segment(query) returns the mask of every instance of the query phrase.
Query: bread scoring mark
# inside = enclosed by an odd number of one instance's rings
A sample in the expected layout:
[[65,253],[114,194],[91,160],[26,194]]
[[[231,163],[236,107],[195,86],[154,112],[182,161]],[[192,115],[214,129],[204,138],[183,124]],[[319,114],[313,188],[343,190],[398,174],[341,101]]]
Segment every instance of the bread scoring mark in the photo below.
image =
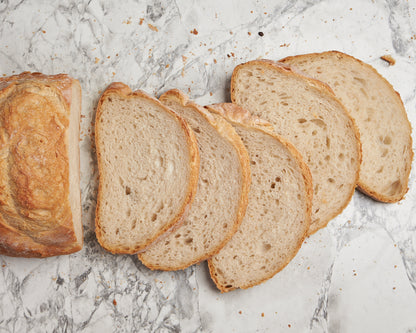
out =
[[2,129],[0,139],[3,166],[7,165],[4,170],[9,170],[1,175],[1,189],[0,200],[2,204],[0,211],[7,225],[32,235],[58,227],[57,221],[66,222],[71,216],[69,202],[63,205],[69,192],[69,166],[66,148],[66,129],[69,125],[69,111],[63,97],[50,85],[36,84],[32,83],[23,83],[14,85],[8,93],[0,108]]

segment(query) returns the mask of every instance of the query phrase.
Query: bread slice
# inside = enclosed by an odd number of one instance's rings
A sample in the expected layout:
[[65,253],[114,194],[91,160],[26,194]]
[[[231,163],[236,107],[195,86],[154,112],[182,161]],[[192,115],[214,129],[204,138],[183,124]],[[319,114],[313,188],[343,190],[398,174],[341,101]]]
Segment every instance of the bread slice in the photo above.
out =
[[81,250],[83,243],[83,235],[81,214],[79,141],[79,135],[81,104],[81,88],[79,82],[64,74],[50,76],[39,73],[25,73],[0,79],[0,254],[23,257],[47,257],[71,253]]
[[408,189],[408,183],[413,155],[412,147],[411,126],[408,120],[404,106],[400,96],[386,80],[371,66],[353,57],[337,51],[328,51],[330,52],[307,54],[283,59],[282,62],[295,66],[306,73],[328,84],[346,107],[355,121],[360,132],[363,154],[360,174],[358,185],[361,191],[377,200],[384,202],[397,202],[403,198]]
[[179,270],[206,259],[218,252],[238,229],[246,209],[250,177],[250,169],[248,153],[232,126],[219,116],[210,114],[207,110],[188,100],[187,96],[180,91],[175,89],[167,92],[160,97],[161,102],[172,109],[185,119],[194,131],[196,135],[200,152],[200,174],[196,196],[188,215],[185,219],[183,225],[162,240],[152,245],[145,251],[139,254],[139,258],[148,268],[163,270]]
[[352,197],[358,178],[361,155],[359,135],[354,123],[343,106],[333,94],[329,87],[319,81],[309,78],[294,71],[289,67],[269,60],[255,60],[240,65],[235,68],[231,81],[231,97],[232,101],[246,108],[255,115],[260,117],[273,124],[275,132],[289,140],[300,151],[311,171],[314,184],[314,195],[312,213],[312,222],[309,235],[326,226],[329,221],[344,209]]
[[121,83],[112,83],[100,98],[97,108],[95,128],[97,156],[100,179],[98,193],[96,213],[96,233],[98,241],[104,248],[113,253],[134,254],[143,250],[167,231],[181,223],[194,197],[198,180],[199,156],[196,139],[191,129],[181,117],[155,99],[140,91],[132,92],[129,87]]
[[299,153],[291,144],[271,132],[273,127],[265,122],[253,117],[245,110],[234,104],[228,103],[208,106],[209,111],[223,115],[233,125],[243,141],[249,153],[252,173],[252,183],[250,189],[247,211],[239,230],[220,252],[208,261],[211,276],[216,285],[223,293],[238,288],[248,288],[261,283],[270,278],[285,267],[297,253],[309,229],[311,218],[312,192],[312,181],[310,172]]

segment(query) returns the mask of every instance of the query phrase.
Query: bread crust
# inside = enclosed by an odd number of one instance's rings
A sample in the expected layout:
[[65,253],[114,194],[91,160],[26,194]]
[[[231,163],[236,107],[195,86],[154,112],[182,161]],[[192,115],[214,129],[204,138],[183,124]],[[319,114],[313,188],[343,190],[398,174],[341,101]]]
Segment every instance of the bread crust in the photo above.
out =
[[[307,198],[306,207],[306,216],[305,220],[304,231],[293,250],[292,254],[281,267],[265,276],[263,279],[254,284],[249,284],[242,286],[237,287],[245,290],[246,289],[262,283],[271,278],[289,264],[298,252],[305,238],[307,237],[309,228],[311,223],[312,205],[313,192],[312,177],[310,170],[299,152],[289,141],[273,132],[273,125],[261,119],[250,114],[250,112],[236,104],[232,103],[220,103],[211,105],[205,107],[209,111],[223,117],[232,124],[238,124],[250,129],[255,129],[269,135],[278,141],[290,152],[297,162],[301,170],[305,188],[305,197]],[[225,288],[216,277],[216,269],[210,258],[208,264],[210,275],[217,287],[222,292],[227,292],[236,289],[236,288]]]
[[159,97],[159,100],[163,103],[164,101],[171,100],[178,103],[184,107],[191,107],[202,116],[217,130],[220,135],[229,141],[237,152],[241,166],[242,180],[242,188],[238,206],[238,210],[236,218],[233,224],[233,228],[228,232],[221,243],[216,247],[202,256],[189,261],[187,264],[179,266],[170,266],[168,267],[154,264],[146,260],[142,253],[137,254],[144,265],[153,270],[163,270],[167,271],[174,270],[181,270],[207,259],[218,253],[233,236],[240,226],[246,210],[248,202],[248,195],[251,182],[250,162],[248,153],[240,138],[231,125],[220,117],[215,117],[204,108],[189,99],[189,97],[181,91],[177,89],[173,89],[166,92]]
[[99,182],[96,211],[95,226],[96,237],[101,246],[108,251],[115,254],[135,254],[145,250],[148,246],[162,237],[166,232],[171,232],[181,225],[193,201],[197,187],[199,172],[199,152],[195,135],[187,123],[178,115],[172,110],[165,106],[159,101],[141,90],[133,91],[126,85],[120,82],[114,82],[109,85],[102,95],[98,103],[97,108],[95,126],[95,138],[99,177],[101,178],[105,176],[101,160],[101,148],[99,144],[100,132],[97,125],[102,114],[102,105],[105,99],[111,95],[116,95],[126,99],[132,99],[137,97],[146,99],[156,104],[162,108],[168,113],[175,118],[183,130],[185,134],[189,149],[190,159],[190,171],[189,182],[186,188],[186,194],[182,206],[172,220],[167,223],[146,243],[127,250],[120,247],[113,247],[106,243],[101,233],[101,225],[100,208],[103,190],[101,186],[101,182]]
[[[358,155],[355,163],[356,167],[356,173],[353,181],[356,185],[359,179],[360,167],[362,160],[362,149],[359,131],[354,119],[350,115],[348,111],[345,107],[335,95],[331,88],[325,83],[306,75],[300,71],[281,62],[264,59],[250,61],[239,65],[234,70],[231,79],[231,100],[234,104],[236,101],[235,95],[236,79],[237,73],[242,67],[251,66],[265,66],[273,70],[281,72],[298,77],[308,82],[312,86],[319,90],[321,93],[326,95],[337,102],[345,114],[351,121],[354,134],[356,138],[357,147],[356,147]],[[327,226],[330,220],[331,220],[342,212],[350,202],[356,187],[352,187],[344,204],[326,220],[321,220],[317,226],[317,223],[312,223],[309,230],[308,235],[312,235],[319,230]]]
[[[368,64],[350,55],[341,52],[339,51],[333,50],[320,53],[313,53],[286,57],[278,61],[285,63],[289,62],[293,59],[307,59],[311,57],[320,56],[324,57],[329,55],[336,55],[338,59],[347,58],[351,59],[357,62],[362,66],[377,75],[389,88],[393,93],[397,95],[400,102],[400,111],[406,122],[412,132],[412,127],[407,115],[403,102],[399,93],[395,91],[393,87],[375,68]],[[357,183],[358,189],[363,193],[378,201],[388,203],[394,203],[402,200],[409,189],[408,184],[411,168],[411,164],[414,157],[414,153],[412,149],[412,139],[411,134],[409,138],[410,142],[410,157],[409,162],[406,168],[406,173],[405,177],[407,180],[407,184],[403,188],[402,192],[397,195],[393,196],[388,196],[382,193],[377,192],[368,184],[366,184],[359,179]]]
[[65,74],[49,75],[38,73],[24,72],[20,74],[0,79],[0,166],[3,171],[0,176],[0,254],[18,257],[47,257],[73,253],[80,250],[83,244],[82,238],[77,240],[74,228],[73,216],[69,200],[69,161],[67,135],[69,127],[73,86],[80,91],[79,82]]

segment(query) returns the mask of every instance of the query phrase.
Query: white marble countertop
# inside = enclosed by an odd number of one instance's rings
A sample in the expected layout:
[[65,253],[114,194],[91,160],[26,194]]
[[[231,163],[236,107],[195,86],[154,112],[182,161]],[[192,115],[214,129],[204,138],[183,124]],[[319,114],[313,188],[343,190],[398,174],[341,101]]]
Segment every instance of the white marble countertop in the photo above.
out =
[[[172,87],[182,89],[200,104],[229,101],[229,77],[236,64],[260,57],[274,59],[301,53],[336,49],[348,53],[369,63],[389,80],[402,97],[412,124],[416,128],[416,0],[390,0],[316,1],[312,0],[246,1],[149,1],[94,1],[1,0],[0,5],[0,74],[9,75],[29,70],[52,74],[64,72],[80,80],[83,90],[83,109],[81,150],[83,221],[86,245],[78,254],[44,259],[25,259],[0,256],[0,332],[416,332],[416,189],[414,164],[406,199],[397,204],[381,204],[356,192],[348,208],[325,229],[308,238],[295,259],[280,273],[266,283],[248,290],[220,294],[210,280],[205,262],[178,273],[149,271],[133,256],[108,254],[98,245],[94,232],[94,214],[97,184],[97,166],[91,146],[95,104],[104,88],[114,80],[157,95]],[[394,57],[397,64],[390,66],[379,57],[388,54]]]

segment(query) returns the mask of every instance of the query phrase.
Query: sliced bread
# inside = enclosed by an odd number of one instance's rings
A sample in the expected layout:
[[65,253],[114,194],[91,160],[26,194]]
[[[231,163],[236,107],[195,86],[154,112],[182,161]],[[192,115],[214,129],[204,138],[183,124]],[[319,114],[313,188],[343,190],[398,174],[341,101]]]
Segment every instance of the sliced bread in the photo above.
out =
[[282,62],[291,65],[328,84],[346,107],[354,119],[359,130],[362,144],[362,162],[358,186],[361,191],[377,200],[385,202],[396,202],[402,199],[408,189],[408,183],[413,153],[412,149],[411,126],[408,120],[404,106],[400,96],[386,80],[371,66],[353,57],[337,51],[308,54],[285,58]]
[[200,152],[200,169],[198,187],[194,201],[190,210],[181,227],[158,242],[153,244],[146,250],[138,255],[140,260],[149,268],[163,270],[179,270],[206,259],[218,252],[232,236],[239,226],[246,210],[249,185],[250,181],[250,170],[248,153],[232,126],[219,116],[211,115],[207,110],[188,100],[186,95],[175,89],[167,92],[160,97],[161,102],[172,109],[187,121],[196,135]]
[[231,98],[233,102],[246,108],[255,115],[263,118],[274,126],[275,132],[292,142],[303,156],[311,171],[313,180],[314,194],[312,213],[312,220],[309,235],[326,226],[328,222],[345,208],[351,199],[358,179],[361,151],[358,132],[353,121],[344,107],[334,95],[328,86],[317,80],[301,75],[285,65],[267,60],[255,60],[240,65],[235,68],[231,81]]
[[98,101],[95,128],[97,156],[99,172],[99,184],[96,213],[96,233],[98,241],[104,248],[113,253],[133,254],[143,250],[167,231],[181,223],[194,197],[197,185],[199,166],[199,155],[196,139],[191,129],[184,120],[157,100],[140,91],[132,92],[129,87],[121,83],[112,83]]
[[253,117],[245,110],[234,104],[228,103],[208,106],[208,110],[214,113],[220,114],[232,124],[242,139],[249,153],[251,166],[252,178],[246,214],[238,231],[219,253],[211,258],[208,262],[211,277],[221,292],[225,292],[238,288],[248,288],[261,283],[272,277],[286,266],[299,250],[310,226],[312,198],[312,183],[310,171],[297,150],[289,143],[272,132],[273,126]]

